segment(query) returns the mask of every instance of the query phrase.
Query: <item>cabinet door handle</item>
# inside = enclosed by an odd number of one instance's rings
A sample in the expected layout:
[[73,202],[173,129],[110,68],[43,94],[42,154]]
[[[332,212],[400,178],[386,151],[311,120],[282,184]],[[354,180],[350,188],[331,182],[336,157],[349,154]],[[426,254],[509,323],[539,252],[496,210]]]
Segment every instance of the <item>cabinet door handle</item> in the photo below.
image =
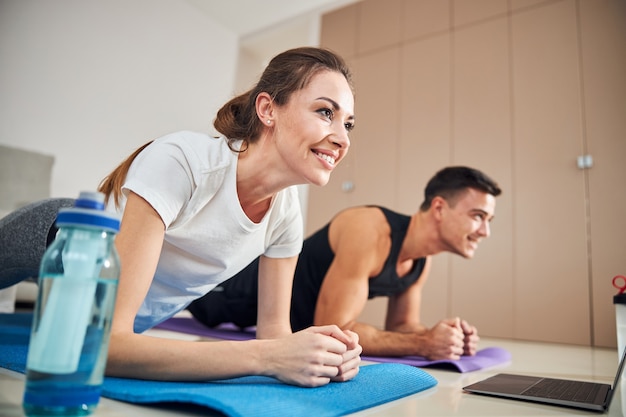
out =
[[344,181],[341,185],[342,191],[345,193],[350,193],[350,192],[354,191],[355,185],[352,181],[348,180],[346,181]]
[[577,165],[580,170],[592,168],[593,164],[593,158],[591,155],[587,154],[588,155],[584,155],[578,156],[577,161]]

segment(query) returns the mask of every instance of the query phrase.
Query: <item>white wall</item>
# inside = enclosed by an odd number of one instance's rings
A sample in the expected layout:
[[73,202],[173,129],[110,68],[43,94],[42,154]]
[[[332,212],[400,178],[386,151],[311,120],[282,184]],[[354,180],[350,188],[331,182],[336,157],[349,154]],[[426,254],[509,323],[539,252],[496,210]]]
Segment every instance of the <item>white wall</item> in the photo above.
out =
[[102,178],[135,148],[156,137],[173,131],[186,129],[213,133],[212,123],[216,110],[233,94],[238,52],[237,36],[219,25],[186,1],[156,0],[0,0],[0,144],[51,155],[56,158],[52,174],[51,197],[74,196],[82,189],[95,189]]

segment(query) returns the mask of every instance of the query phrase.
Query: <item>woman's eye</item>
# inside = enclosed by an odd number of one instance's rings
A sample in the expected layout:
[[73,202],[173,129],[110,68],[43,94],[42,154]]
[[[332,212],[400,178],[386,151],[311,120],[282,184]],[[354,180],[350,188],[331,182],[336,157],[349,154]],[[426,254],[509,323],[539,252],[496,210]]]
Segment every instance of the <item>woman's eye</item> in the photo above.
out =
[[[324,118],[331,122],[332,122],[335,116],[335,113],[333,109],[327,108],[323,108],[316,111]],[[348,132],[352,131],[354,127],[354,123],[352,122],[347,122],[343,124],[347,132]]]
[[334,115],[334,111],[328,108],[324,108],[317,111],[323,116],[329,120],[332,120]]

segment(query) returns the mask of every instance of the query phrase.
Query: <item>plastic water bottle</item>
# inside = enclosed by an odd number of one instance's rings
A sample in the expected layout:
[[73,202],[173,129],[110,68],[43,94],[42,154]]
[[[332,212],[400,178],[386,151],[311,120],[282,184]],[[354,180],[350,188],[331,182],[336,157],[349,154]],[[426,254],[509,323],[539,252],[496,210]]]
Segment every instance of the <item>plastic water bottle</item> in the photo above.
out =
[[104,211],[104,195],[96,192],[81,192],[73,207],[60,209],[55,223],[59,229],[55,240],[46,251],[41,261],[38,294],[35,307],[26,367],[26,382],[22,408],[27,416],[81,416],[91,414],[99,402],[107,356],[110,331],[120,271],[119,257],[114,245],[114,238],[119,229],[120,221],[117,215]]
[[[618,363],[621,358],[626,348],[626,293],[619,292],[621,293],[614,295],[613,300],[615,306],[616,320],[617,349],[617,355]],[[622,385],[626,387],[626,383]]]

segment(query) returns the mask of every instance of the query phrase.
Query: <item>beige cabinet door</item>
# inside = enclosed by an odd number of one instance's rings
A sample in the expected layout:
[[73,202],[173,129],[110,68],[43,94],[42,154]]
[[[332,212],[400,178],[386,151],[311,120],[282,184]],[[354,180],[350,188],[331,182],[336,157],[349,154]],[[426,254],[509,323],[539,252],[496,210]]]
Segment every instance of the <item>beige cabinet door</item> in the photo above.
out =
[[587,242],[585,173],[577,168],[577,158],[584,150],[583,131],[580,64],[575,0],[558,2],[512,15],[512,24],[513,126],[514,233],[515,237],[514,272],[515,336],[522,339],[584,344],[590,344],[589,266]]
[[511,82],[509,60],[509,19],[500,18],[461,28],[454,33],[453,52],[453,133],[451,162],[456,165],[466,165],[478,168],[494,178],[504,191],[497,199],[495,218],[491,225],[491,236],[482,242],[474,258],[470,261],[457,256],[450,256],[451,273],[450,277],[451,316],[459,316],[479,326],[480,334],[513,337],[515,306],[514,299],[513,250],[514,246],[513,219],[515,194],[512,175],[512,151]]
[[582,0],[580,4],[580,21],[586,142],[586,153],[593,157],[593,167],[587,170],[589,194],[589,223],[592,285],[591,289],[592,295],[593,345],[616,347],[615,314],[612,298],[616,291],[611,284],[612,277],[619,274],[626,275],[626,176],[626,2],[621,0]]
[[[451,152],[451,120],[450,35],[447,33],[419,41],[406,43],[402,48],[401,61],[401,87],[399,116],[400,136],[399,151],[397,155],[398,177],[397,181],[398,193],[398,204],[394,209],[407,214],[411,214],[418,210],[423,200],[423,191],[427,182],[435,172],[449,164]],[[446,253],[434,257],[429,280],[425,287],[422,299],[421,320],[430,327],[441,319],[449,316],[451,310],[449,257]]]

